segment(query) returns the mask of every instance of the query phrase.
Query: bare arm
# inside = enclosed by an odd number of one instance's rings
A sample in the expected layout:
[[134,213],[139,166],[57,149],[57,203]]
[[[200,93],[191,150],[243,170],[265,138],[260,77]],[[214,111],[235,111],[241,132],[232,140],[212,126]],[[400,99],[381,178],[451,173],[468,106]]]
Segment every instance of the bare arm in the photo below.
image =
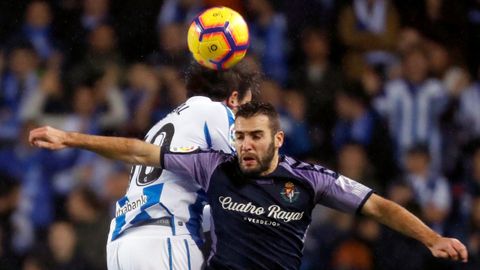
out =
[[91,151],[110,159],[119,160],[130,164],[160,167],[160,147],[137,139],[133,139],[117,137],[98,136],[72,132],[67,132],[47,126],[30,130],[29,141],[31,145],[52,150],[58,150],[70,147],[83,149]]
[[453,238],[446,238],[439,235],[432,230],[419,219],[411,213],[399,205],[391,201],[385,199],[377,195],[373,194],[364,205],[361,211],[364,215],[371,217],[377,221],[405,235],[413,238],[421,242],[430,249],[431,253],[436,257],[445,258],[456,260],[461,260],[465,262],[468,260],[468,255],[466,247],[459,241]]

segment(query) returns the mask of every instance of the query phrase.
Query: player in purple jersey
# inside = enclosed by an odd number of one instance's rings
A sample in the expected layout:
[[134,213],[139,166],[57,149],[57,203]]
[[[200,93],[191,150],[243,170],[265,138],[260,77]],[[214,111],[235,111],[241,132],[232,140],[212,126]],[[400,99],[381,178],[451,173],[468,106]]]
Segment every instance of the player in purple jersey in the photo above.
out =
[[213,243],[207,269],[298,269],[300,265],[305,233],[311,221],[311,211],[316,204],[322,204],[345,212],[358,213],[368,216],[389,227],[421,242],[431,250],[432,256],[467,262],[468,255],[466,247],[456,239],[443,237],[434,232],[412,214],[400,206],[373,193],[371,189],[323,167],[302,162],[290,157],[279,155],[278,151],[284,141],[284,135],[280,128],[278,115],[270,104],[252,102],[240,107],[235,119],[235,140],[236,154],[228,154],[212,151],[203,151],[196,148],[162,148],[140,141],[122,138],[104,137],[65,132],[45,127],[31,132],[30,141],[33,145],[50,149],[61,149],[65,147],[77,147],[90,150],[108,157],[118,159],[129,163],[158,166],[190,176],[206,190],[213,218],[212,235]]

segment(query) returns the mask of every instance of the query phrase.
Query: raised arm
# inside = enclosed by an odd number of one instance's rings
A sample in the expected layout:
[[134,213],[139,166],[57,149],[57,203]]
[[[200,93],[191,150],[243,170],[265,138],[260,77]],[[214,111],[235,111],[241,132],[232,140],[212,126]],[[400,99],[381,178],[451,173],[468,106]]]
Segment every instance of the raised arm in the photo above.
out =
[[160,147],[137,139],[133,139],[117,137],[98,136],[60,130],[48,126],[44,126],[30,131],[29,140],[30,144],[37,147],[53,150],[58,150],[70,147],[83,149],[91,151],[110,159],[119,160],[130,164],[160,167]]
[[399,205],[391,201],[385,199],[377,195],[373,194],[366,202],[361,210],[362,214],[371,217],[377,221],[405,235],[413,238],[421,242],[430,249],[431,253],[435,257],[464,261],[465,263],[468,259],[468,253],[466,248],[458,239],[443,237],[432,230],[419,219],[411,213]]

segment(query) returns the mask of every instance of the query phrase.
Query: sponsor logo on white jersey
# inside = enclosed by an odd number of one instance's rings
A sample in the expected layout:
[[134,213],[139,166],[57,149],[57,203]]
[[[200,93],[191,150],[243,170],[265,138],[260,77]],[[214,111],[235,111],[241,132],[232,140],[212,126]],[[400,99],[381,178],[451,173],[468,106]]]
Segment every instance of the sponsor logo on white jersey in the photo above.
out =
[[123,207],[119,208],[116,212],[116,217],[126,214],[126,213],[134,210],[146,204],[147,200],[147,196],[145,195],[141,195],[137,200],[131,201],[126,202],[126,203]]

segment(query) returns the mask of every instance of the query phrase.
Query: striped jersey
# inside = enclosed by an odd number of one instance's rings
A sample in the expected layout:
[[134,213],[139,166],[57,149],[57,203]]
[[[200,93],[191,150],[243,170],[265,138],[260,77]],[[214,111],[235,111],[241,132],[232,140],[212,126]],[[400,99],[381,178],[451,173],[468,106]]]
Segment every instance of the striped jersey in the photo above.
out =
[[205,189],[211,210],[212,220],[211,234],[212,238],[211,254],[206,269],[266,269],[299,269],[306,231],[311,221],[312,210],[316,204],[322,204],[335,209],[351,213],[359,212],[366,201],[372,193],[371,189],[357,182],[321,166],[305,163],[287,156],[281,156],[277,168],[269,175],[253,177],[247,176],[241,172],[236,155],[213,151],[204,151],[192,148],[188,153],[162,147],[161,160],[161,167],[188,175]]
[[[179,235],[190,234],[197,243],[201,243],[200,231],[202,219],[202,212],[205,201],[205,191],[188,176],[155,167],[141,166],[134,166],[131,171],[130,178],[130,184],[125,196],[117,201],[115,217],[112,221],[109,237],[109,242],[117,239],[127,229],[133,226],[137,226],[161,219],[167,219],[172,231],[172,235]],[[150,129],[145,137],[145,141],[159,146],[167,145],[178,151],[189,151],[182,146],[191,145],[218,150],[229,153],[233,152],[232,136],[234,116],[231,110],[222,103],[213,101],[206,97],[196,96],[189,99],[157,123]]]
[[385,94],[374,101],[376,109],[387,119],[389,125],[389,129],[394,141],[398,160],[403,166],[404,156],[409,148],[417,144],[424,144],[428,146],[432,160],[432,165],[434,170],[439,169],[441,163],[442,143],[442,139],[440,127],[440,117],[446,107],[448,100],[448,96],[446,91],[441,82],[435,79],[428,79],[419,85],[415,85],[402,79],[389,82],[385,87]]
[[460,124],[469,139],[473,139],[480,136],[480,82],[476,82],[463,91],[460,97],[459,102],[459,111],[457,117]]

